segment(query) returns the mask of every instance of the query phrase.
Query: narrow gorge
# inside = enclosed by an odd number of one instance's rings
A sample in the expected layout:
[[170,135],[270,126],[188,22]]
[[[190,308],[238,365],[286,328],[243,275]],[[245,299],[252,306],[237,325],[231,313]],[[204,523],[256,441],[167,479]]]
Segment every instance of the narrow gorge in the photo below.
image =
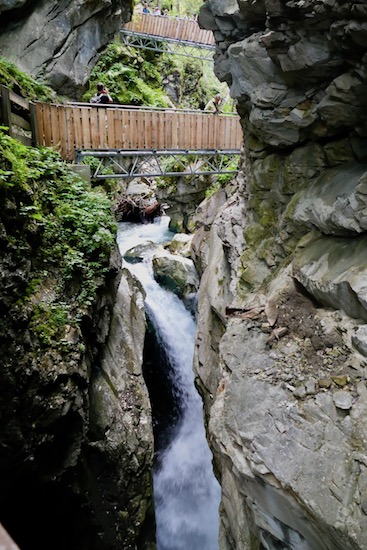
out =
[[[175,226],[192,233],[190,253],[200,279],[197,302],[192,297],[197,280],[190,289],[190,304],[198,318],[194,344],[192,318],[184,328],[184,347],[193,353],[193,376],[204,405],[206,434],[221,495],[219,510],[219,550],[364,550],[367,546],[367,255],[366,251],[367,207],[367,5],[364,1],[326,0],[205,0],[199,12],[199,26],[213,32],[216,42],[215,73],[229,88],[242,122],[244,146],[237,178],[188,210],[180,193],[202,198],[206,191],[199,181],[179,186],[176,199],[169,194]],[[74,180],[52,153],[28,151],[0,132],[0,357],[0,520],[22,550],[191,550],[191,540],[173,504],[169,512],[173,535],[161,529],[160,491],[153,496],[154,428],[147,384],[155,344],[144,308],[148,292],[127,267],[115,243],[117,230],[105,192]],[[132,13],[131,1],[90,1],[0,0],[0,51],[35,78],[44,79],[57,93],[77,97],[85,93],[88,77],[105,46]],[[218,486],[213,482],[197,486],[199,496],[207,495],[212,506],[191,515],[199,533],[212,540],[213,507],[218,503]],[[201,402],[186,389],[185,414],[200,413]],[[193,453],[180,442],[174,452],[190,462]],[[183,430],[186,439],[198,448],[197,434]],[[201,461],[191,477],[205,478]],[[200,458],[208,467],[210,452],[200,450]]]

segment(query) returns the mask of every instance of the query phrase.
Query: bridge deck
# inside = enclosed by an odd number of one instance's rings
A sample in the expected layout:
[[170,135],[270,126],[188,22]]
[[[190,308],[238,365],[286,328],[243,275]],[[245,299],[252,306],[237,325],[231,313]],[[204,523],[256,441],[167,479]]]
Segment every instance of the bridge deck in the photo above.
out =
[[75,150],[114,150],[137,151],[145,150],[152,151],[159,150],[172,151],[193,150],[197,151],[220,150],[240,151],[243,138],[239,117],[235,115],[209,113],[201,111],[195,111],[144,109],[127,106],[114,106],[104,107],[87,104],[69,105],[36,102],[36,114],[38,130],[37,145],[52,146],[59,149],[64,159],[73,161]]
[[196,21],[181,19],[174,19],[169,17],[157,16],[146,14],[135,14],[133,21],[127,23],[123,28],[134,33],[160,37],[183,42],[215,46],[213,32],[201,29]]

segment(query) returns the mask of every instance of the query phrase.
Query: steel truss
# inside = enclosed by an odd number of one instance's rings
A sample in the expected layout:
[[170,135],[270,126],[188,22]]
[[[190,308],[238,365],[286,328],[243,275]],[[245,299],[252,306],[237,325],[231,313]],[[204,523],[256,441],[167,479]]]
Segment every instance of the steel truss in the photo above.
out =
[[128,46],[160,52],[174,54],[213,62],[213,54],[215,50],[215,46],[206,44],[180,40],[164,37],[155,36],[142,33],[138,33],[124,29],[120,31],[124,44]]
[[99,164],[93,175],[95,179],[118,178],[125,179],[142,178],[173,177],[237,173],[240,150],[120,150],[114,150],[75,150],[75,162],[80,163],[87,157],[95,157],[99,159]]

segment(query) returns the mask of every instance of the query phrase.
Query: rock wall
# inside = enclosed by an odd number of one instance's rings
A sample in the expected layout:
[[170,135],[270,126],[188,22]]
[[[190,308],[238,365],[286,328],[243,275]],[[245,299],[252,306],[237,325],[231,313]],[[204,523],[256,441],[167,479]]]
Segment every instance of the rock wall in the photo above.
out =
[[99,54],[129,18],[132,12],[132,0],[91,0],[87,1],[73,0],[50,1],[46,0],[0,0],[1,27],[0,32],[0,55],[15,62],[18,67],[35,78],[44,81],[60,94],[78,99],[93,67],[98,59]]
[[0,304],[0,380],[2,389],[0,399],[0,517],[4,526],[22,549],[88,550],[123,549],[153,550],[155,533],[152,486],[153,437],[150,404],[142,373],[143,352],[145,335],[145,316],[142,291],[126,270],[121,273],[121,259],[117,251],[112,257],[104,279],[99,280],[95,300],[77,307],[75,297],[78,285],[71,280],[63,304],[73,304],[77,310],[74,323],[65,325],[61,317],[58,338],[46,339],[44,334],[52,334],[51,317],[46,324],[40,314],[36,326],[32,325],[34,309],[51,299],[60,280],[57,276],[57,260],[50,260],[49,276],[41,281],[36,260],[42,229],[30,226],[18,212],[19,202],[17,196],[11,201],[11,189],[3,198],[0,220],[0,273],[1,281]]
[[196,379],[205,401],[209,436],[222,489],[220,550],[295,548],[300,549],[361,549],[367,547],[367,393],[366,382],[367,350],[367,256],[365,252],[367,155],[366,90],[367,7],[364,2],[346,2],[342,0],[207,0],[200,12],[200,25],[213,30],[217,45],[215,69],[219,78],[226,81],[237,104],[244,132],[245,154],[236,194],[219,209],[206,207],[197,223],[199,229],[192,245],[202,274],[199,298],[199,325],[195,361]]

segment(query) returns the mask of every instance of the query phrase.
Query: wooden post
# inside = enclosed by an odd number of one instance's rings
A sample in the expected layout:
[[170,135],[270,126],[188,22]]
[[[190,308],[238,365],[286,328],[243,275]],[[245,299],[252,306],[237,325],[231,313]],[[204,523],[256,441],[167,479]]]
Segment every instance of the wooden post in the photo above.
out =
[[10,94],[9,89],[2,85],[0,87],[2,100],[1,98],[1,115],[2,123],[9,128],[8,132],[11,137],[12,135],[11,109]]
[[37,118],[36,112],[36,108],[35,104],[31,103],[30,104],[30,122],[31,128],[32,142],[32,146],[36,147],[37,146],[39,145],[39,132]]

